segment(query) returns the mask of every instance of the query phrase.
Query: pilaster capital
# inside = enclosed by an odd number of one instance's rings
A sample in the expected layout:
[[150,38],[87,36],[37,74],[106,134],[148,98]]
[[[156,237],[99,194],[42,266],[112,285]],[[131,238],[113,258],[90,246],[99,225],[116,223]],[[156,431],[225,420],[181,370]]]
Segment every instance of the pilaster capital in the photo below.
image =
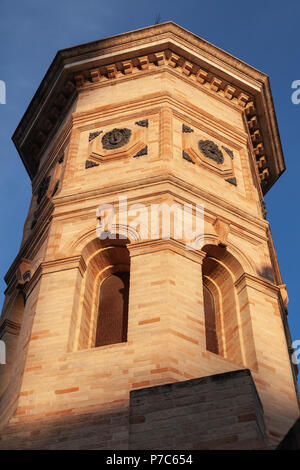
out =
[[42,268],[42,274],[48,274],[53,272],[62,271],[70,269],[78,268],[82,275],[86,269],[86,264],[82,256],[78,255],[79,256],[75,256],[64,258],[47,261],[45,261],[41,264]]
[[51,274],[51,273],[63,271],[71,269],[79,269],[82,277],[86,269],[86,264],[82,256],[80,255],[71,257],[46,261],[42,262],[36,269],[33,273],[30,280],[24,284],[23,291],[27,298],[30,294],[43,275]]
[[20,330],[20,324],[10,320],[6,318],[6,319],[3,320],[0,326],[0,338],[2,338],[3,337],[5,333],[13,334],[14,335],[18,335]]
[[241,291],[246,287],[254,289],[263,293],[267,293],[273,297],[277,298],[279,291],[279,287],[275,285],[271,282],[265,279],[251,275],[247,273],[243,273],[237,280],[235,283],[235,286],[239,293]]
[[23,285],[30,279],[31,275],[31,261],[25,258],[22,258],[20,263],[17,269],[16,270],[16,278],[19,284],[22,285]]

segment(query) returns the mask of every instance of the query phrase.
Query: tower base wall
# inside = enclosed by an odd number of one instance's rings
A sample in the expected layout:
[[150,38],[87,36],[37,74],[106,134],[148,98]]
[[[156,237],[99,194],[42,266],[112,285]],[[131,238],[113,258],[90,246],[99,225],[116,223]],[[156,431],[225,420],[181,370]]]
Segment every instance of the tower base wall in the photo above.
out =
[[268,447],[263,410],[250,370],[244,369],[201,378],[135,390],[131,392],[129,402],[112,402],[112,406],[101,410],[90,410],[80,414],[74,415],[68,413],[47,419],[8,425],[0,437],[0,449],[123,449],[168,449],[172,450],[183,449],[264,449]]
[[130,431],[129,444],[131,449],[201,449],[263,449],[267,447],[267,442],[263,410],[258,394],[249,370],[245,369],[161,386],[138,390],[131,392],[130,409]]

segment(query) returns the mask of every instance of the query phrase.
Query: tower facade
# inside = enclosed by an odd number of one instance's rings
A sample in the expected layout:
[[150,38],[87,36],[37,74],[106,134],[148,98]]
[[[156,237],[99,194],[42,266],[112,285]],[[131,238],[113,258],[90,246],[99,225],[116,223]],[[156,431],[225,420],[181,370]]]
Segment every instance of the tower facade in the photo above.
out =
[[[32,199],[19,252],[6,276],[7,288],[0,329],[7,352],[7,365],[0,365],[0,449],[76,448],[121,449],[135,448],[187,448],[275,448],[299,416],[295,366],[291,363],[291,343],[287,321],[287,293],[281,277],[268,223],[265,218],[264,195],[285,169],[269,83],[267,76],[171,22],[60,51],[55,58],[12,138],[32,181]],[[188,218],[193,229],[190,237],[180,228]],[[194,230],[199,218],[201,231]]]

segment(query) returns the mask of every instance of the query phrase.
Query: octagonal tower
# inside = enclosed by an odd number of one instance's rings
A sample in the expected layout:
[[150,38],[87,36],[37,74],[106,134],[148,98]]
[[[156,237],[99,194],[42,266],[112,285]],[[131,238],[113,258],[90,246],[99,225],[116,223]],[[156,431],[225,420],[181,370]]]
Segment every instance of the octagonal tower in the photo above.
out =
[[[291,343],[287,322],[287,293],[282,281],[266,215],[264,195],[285,169],[268,77],[262,73],[175,24],[170,22],[59,51],[12,138],[32,181],[32,199],[19,252],[6,276],[7,288],[0,329],[7,349],[7,365],[0,365],[0,448],[95,448],[99,449],[154,448],[260,448],[275,447],[299,415],[295,368],[290,361]],[[195,206],[204,208],[204,224],[201,243],[191,250],[184,235],[176,237],[173,211],[186,205],[191,207],[190,215],[195,222]],[[153,230],[152,208],[172,207],[170,236],[161,232],[165,214],[159,216],[158,229]],[[99,229],[105,218],[104,204],[117,209],[119,218],[110,230],[111,237],[99,237]]]

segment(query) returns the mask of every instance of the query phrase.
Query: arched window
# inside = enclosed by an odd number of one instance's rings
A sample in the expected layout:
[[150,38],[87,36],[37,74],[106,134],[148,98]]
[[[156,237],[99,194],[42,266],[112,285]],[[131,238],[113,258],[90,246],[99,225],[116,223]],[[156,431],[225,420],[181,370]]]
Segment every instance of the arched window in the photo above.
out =
[[100,287],[96,338],[95,347],[123,342],[127,340],[128,307],[129,293],[129,272],[117,272],[105,278]]
[[235,265],[236,261],[224,248],[212,245],[208,245],[203,249],[208,253],[203,261],[202,269],[203,279],[203,292],[204,314],[206,341],[206,349],[211,352],[218,354],[238,364],[243,364],[243,359],[241,345],[241,332],[238,318],[239,314],[239,306],[237,302],[237,298],[234,280],[235,276],[234,271],[236,270]]
[[205,321],[206,343],[206,349],[211,352],[218,354],[219,350],[218,345],[217,331],[216,324],[216,315],[214,298],[212,293],[207,286],[203,283],[203,293],[204,311]]
[[0,338],[5,344],[5,364],[0,364],[0,396],[7,387],[11,379],[12,371],[15,362],[19,340],[19,335],[22,322],[25,305],[24,304],[24,298],[21,292],[17,291],[17,294],[15,291],[15,298],[12,302],[8,297],[8,302],[11,301],[10,306],[4,303],[4,309],[7,308],[5,317],[1,318],[0,329]]
[[86,245],[82,251],[82,258],[86,262],[83,278],[78,280],[78,288],[76,297],[72,327],[70,331],[69,346],[71,350],[80,350],[118,343],[127,341],[128,307],[130,268],[130,256],[127,247],[128,239],[121,238],[102,240],[95,238]]

